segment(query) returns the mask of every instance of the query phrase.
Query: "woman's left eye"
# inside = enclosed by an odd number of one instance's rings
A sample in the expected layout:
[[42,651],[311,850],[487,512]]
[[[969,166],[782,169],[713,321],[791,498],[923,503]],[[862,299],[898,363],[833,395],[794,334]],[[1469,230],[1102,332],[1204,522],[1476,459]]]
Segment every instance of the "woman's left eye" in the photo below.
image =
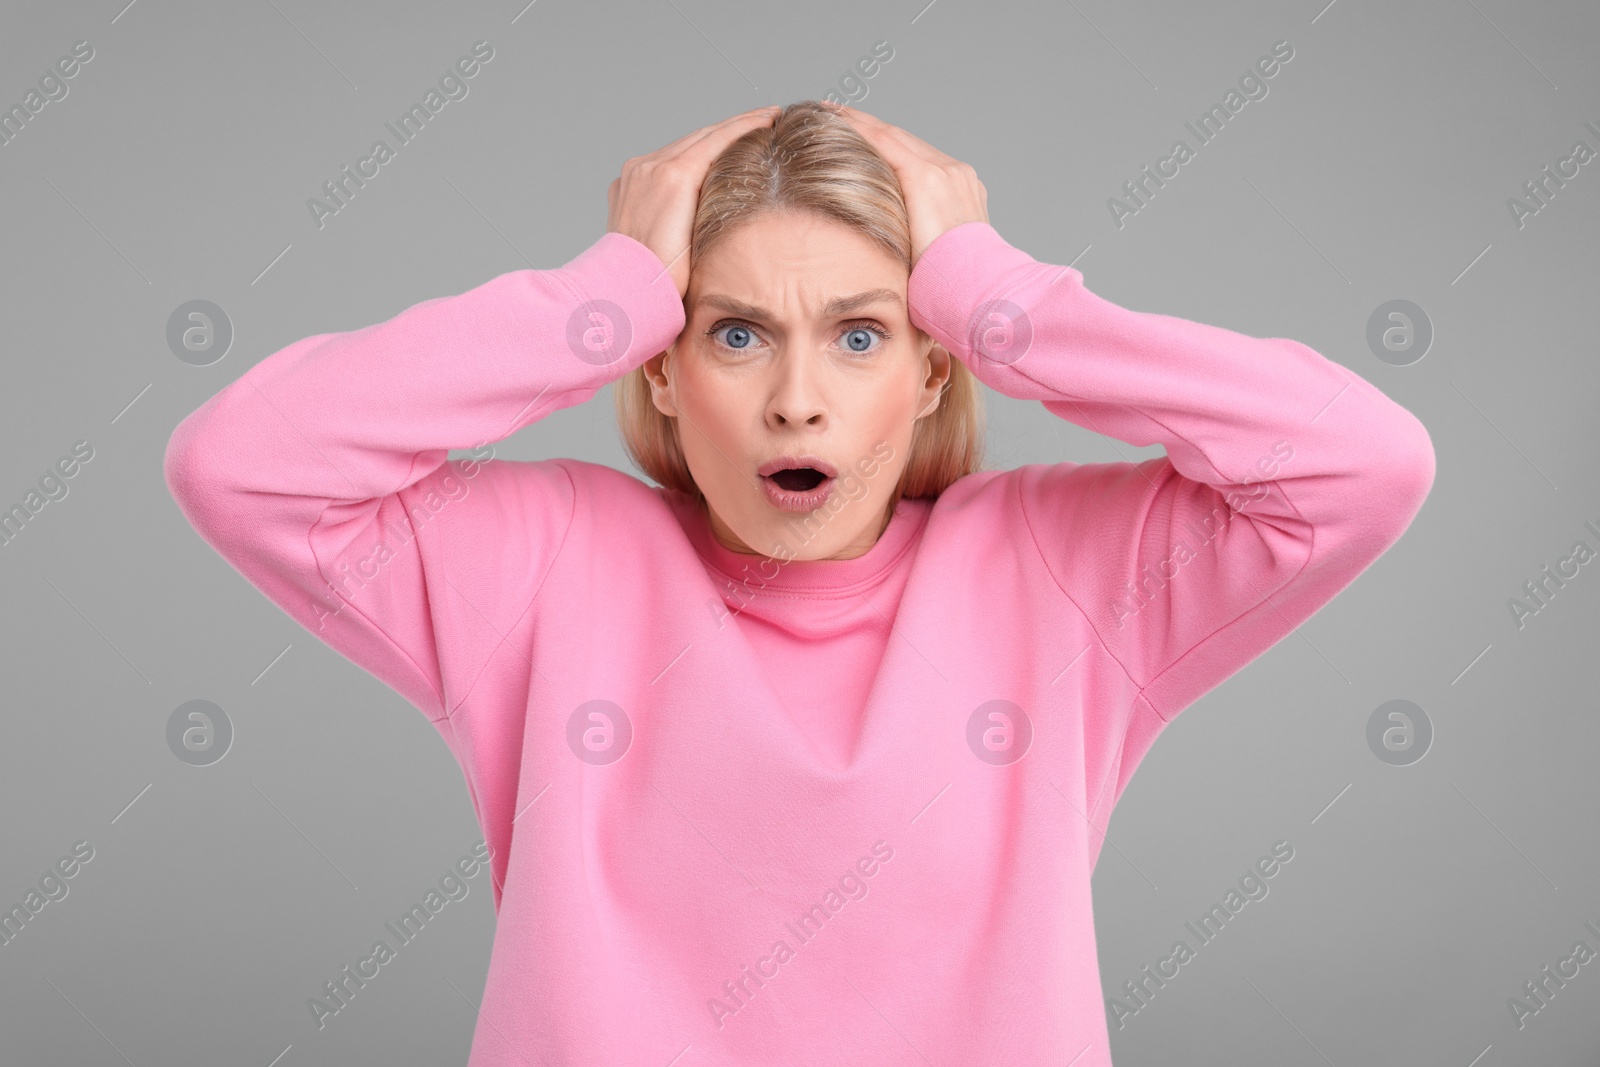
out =
[[858,354],[874,351],[876,346],[870,348],[874,334],[880,343],[888,340],[888,333],[876,327],[865,325],[858,325],[846,331],[842,340],[848,350]]

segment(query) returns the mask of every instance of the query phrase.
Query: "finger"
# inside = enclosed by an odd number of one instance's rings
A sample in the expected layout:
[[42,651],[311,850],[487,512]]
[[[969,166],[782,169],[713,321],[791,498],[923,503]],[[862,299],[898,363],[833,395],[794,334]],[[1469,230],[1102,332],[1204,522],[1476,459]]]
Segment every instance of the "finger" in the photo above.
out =
[[700,162],[707,164],[730,144],[753,129],[771,126],[777,116],[777,111],[758,111],[734,117],[708,129],[703,136],[683,147],[677,155],[693,158]]
[[752,109],[752,110],[694,130],[660,148],[636,158],[653,158],[660,159],[671,158],[680,153],[683,149],[696,142],[711,132],[730,123],[758,113],[763,109]]
[[714,129],[741,116],[734,116],[720,122],[701,127],[694,130],[646,155],[648,157],[667,157],[675,154],[683,148],[699,139]]
[[904,181],[910,173],[927,162],[925,158],[893,135],[886,123],[873,126],[847,119],[899,176]]
[[895,126],[859,109],[836,105],[836,113],[850,122],[879,149],[893,165],[897,156],[904,161],[909,153],[909,159],[936,163],[945,161],[948,157],[934,146],[899,127]]
[[844,119],[887,158],[902,154],[903,146],[890,136],[891,125],[866,112],[841,104],[834,104],[833,109],[835,114]]
[[714,156],[749,129],[771,124],[777,113],[769,108],[757,108],[728,118],[695,131],[664,148],[659,153],[663,159],[673,159],[696,150],[705,155],[708,144],[715,144],[717,149],[709,152],[708,159]]

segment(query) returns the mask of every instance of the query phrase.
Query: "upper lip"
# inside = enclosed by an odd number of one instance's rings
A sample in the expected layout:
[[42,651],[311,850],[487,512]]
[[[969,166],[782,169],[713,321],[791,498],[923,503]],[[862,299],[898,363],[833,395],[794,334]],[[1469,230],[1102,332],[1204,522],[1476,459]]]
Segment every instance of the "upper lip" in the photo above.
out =
[[824,460],[809,454],[794,456],[780,456],[765,463],[758,468],[758,475],[769,476],[780,470],[789,469],[814,468],[830,479],[836,477],[836,469]]

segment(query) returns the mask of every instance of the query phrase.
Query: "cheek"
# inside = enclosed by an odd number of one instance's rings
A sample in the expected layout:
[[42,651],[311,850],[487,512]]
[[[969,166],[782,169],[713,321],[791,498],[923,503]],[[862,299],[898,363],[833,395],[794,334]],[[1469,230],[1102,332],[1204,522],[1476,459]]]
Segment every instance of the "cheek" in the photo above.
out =
[[909,433],[913,422],[924,403],[919,391],[919,381],[913,376],[897,374],[866,394],[862,411],[864,421],[876,427],[881,435]]
[[694,435],[712,443],[732,457],[744,451],[740,440],[744,433],[743,428],[753,416],[746,409],[749,404],[748,394],[734,383],[719,379],[714,375],[707,375],[680,382],[678,393],[679,409],[693,429]]

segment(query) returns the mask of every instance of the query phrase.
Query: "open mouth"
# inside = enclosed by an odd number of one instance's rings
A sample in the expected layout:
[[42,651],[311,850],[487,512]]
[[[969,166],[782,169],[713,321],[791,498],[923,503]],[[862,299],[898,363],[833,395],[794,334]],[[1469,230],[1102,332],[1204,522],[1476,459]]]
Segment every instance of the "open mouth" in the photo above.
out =
[[832,496],[835,485],[836,471],[826,460],[814,455],[790,455],[769,460],[756,471],[762,479],[761,485],[769,501],[781,511],[800,513],[813,511],[825,505]]
[[777,471],[767,476],[781,488],[787,491],[798,492],[806,492],[815,488],[827,477],[823,472],[811,467],[802,467]]

